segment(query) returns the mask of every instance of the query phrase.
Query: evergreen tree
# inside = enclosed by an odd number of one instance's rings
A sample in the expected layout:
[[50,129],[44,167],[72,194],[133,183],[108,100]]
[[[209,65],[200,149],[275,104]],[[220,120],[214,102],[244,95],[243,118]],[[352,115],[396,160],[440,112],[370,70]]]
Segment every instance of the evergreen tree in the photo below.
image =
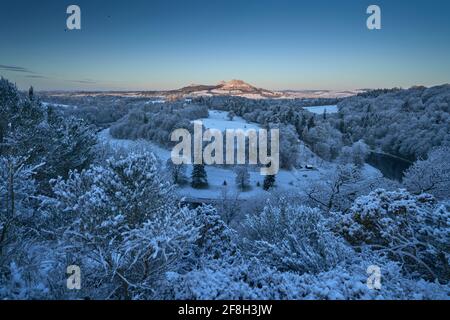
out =
[[306,123],[306,118],[303,114],[301,121],[301,127],[304,128],[306,126],[307,122]]
[[30,86],[28,94],[29,96],[29,98],[31,101],[34,100],[34,91],[33,86]]
[[275,175],[266,175],[263,184],[263,188],[266,192],[267,191],[274,187],[275,183]]
[[186,166],[185,164],[175,165],[171,159],[168,159],[166,165],[167,170],[168,170],[174,184],[183,184],[186,180]]
[[315,127],[316,125],[315,126],[314,116],[313,116],[309,119],[308,126],[308,130]]
[[208,186],[207,175],[203,164],[196,164],[193,166],[192,175],[192,180],[191,184],[193,188],[203,188]]
[[250,183],[250,176],[248,170],[246,166],[238,166],[235,170],[236,175],[235,180],[237,186],[242,190],[247,189]]
[[339,131],[343,133],[346,133],[345,124],[344,120],[341,119],[339,122]]
[[26,159],[24,165],[37,166],[34,177],[41,191],[50,191],[48,181],[59,176],[67,177],[69,170],[82,170],[88,167],[93,157],[93,147],[96,143],[95,133],[81,120],[72,117],[68,117],[36,101],[28,99],[13,85],[5,79],[0,79],[0,156],[7,156],[18,157]]

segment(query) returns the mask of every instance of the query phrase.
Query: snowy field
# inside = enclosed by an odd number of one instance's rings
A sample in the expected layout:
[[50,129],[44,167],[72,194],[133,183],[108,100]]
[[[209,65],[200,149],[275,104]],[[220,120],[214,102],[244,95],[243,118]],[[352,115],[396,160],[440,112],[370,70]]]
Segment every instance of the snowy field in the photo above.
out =
[[[187,185],[179,188],[179,194],[190,198],[205,199],[220,199],[222,196],[223,182],[226,181],[229,193],[236,193],[238,190],[235,183],[235,174],[232,167],[229,169],[221,167],[211,166],[205,166],[209,185],[209,189],[194,189]],[[136,140],[138,141],[112,138],[107,128],[99,133],[99,138],[101,143],[105,143],[114,149],[118,150],[141,151],[148,151],[153,152],[164,164],[170,157],[170,151],[162,148],[146,140]],[[280,170],[276,177],[276,188],[280,191],[303,187],[315,180],[320,179],[321,170],[305,170],[292,171]],[[262,188],[264,178],[257,169],[256,171],[249,171],[251,189],[245,192],[240,192],[239,198],[243,200],[267,193]],[[187,176],[191,177],[192,166],[188,166],[187,171]],[[261,186],[257,187],[258,181]]]
[[[224,187],[224,181],[226,181],[227,189],[229,196],[239,193],[239,199],[245,200],[263,195],[268,195],[268,193],[262,189],[264,178],[260,173],[259,169],[249,170],[250,178],[250,189],[241,193],[235,183],[235,175],[233,167],[213,166],[205,166],[209,187],[206,189],[194,189],[187,184],[178,188],[178,191],[181,196],[198,199],[221,199]],[[276,177],[276,190],[282,192],[301,192],[317,181],[323,180],[330,176],[334,171],[336,165],[319,159],[305,146],[301,144],[300,149],[300,159],[303,167],[307,164],[314,165],[314,170],[301,169],[289,170],[280,170]],[[147,140],[135,140],[116,139],[110,136],[109,129],[105,129],[99,133],[99,138],[102,143],[106,143],[114,149],[119,149],[127,151],[148,151],[153,152],[164,164],[170,158],[171,154],[170,150],[165,149]],[[259,129],[258,124],[252,123],[248,123],[243,119],[239,117],[234,117],[232,121],[227,118],[227,112],[214,110],[209,110],[209,118],[199,119],[207,129],[212,128],[221,130],[232,129]],[[363,174],[366,176],[381,176],[381,173],[376,169],[366,164]],[[188,178],[191,176],[192,166],[188,166],[186,174]],[[323,106],[318,108],[329,108],[334,106]],[[260,186],[256,186],[259,181]]]
[[327,106],[322,106],[306,107],[302,108],[310,112],[317,114],[322,114],[326,111],[328,113],[336,113],[338,112],[338,108],[337,105],[325,105]]
[[249,123],[245,120],[240,117],[235,116],[232,121],[227,118],[228,112],[215,110],[209,110],[209,117],[207,118],[198,119],[198,121],[202,121],[202,122],[206,129],[216,129],[224,131],[227,129],[241,129],[245,130],[252,129],[258,130],[260,128],[258,124],[254,123]]
[[50,106],[54,106],[62,108],[72,108],[76,109],[77,107],[77,106],[62,104],[53,103],[47,102],[41,102],[44,107]]
[[[215,200],[223,198],[223,182],[227,181],[227,192],[230,197],[238,193],[241,200],[245,200],[270,194],[262,189],[264,176],[260,175],[260,170],[249,171],[250,177],[250,189],[244,192],[240,192],[235,183],[235,174],[232,167],[228,168],[212,166],[205,166],[209,185],[208,189],[194,189],[188,184],[176,189],[180,196],[187,197],[193,199]],[[330,163],[322,162],[322,165],[317,165],[314,170],[298,169],[290,171],[286,170],[280,170],[276,177],[276,185],[275,190],[282,192],[301,192],[317,181],[323,180],[330,176],[335,170],[335,165]],[[164,149],[149,141],[145,140],[135,140],[116,139],[110,136],[109,129],[105,129],[99,133],[99,138],[100,142],[108,145],[114,149],[128,151],[147,151],[152,152],[161,160],[163,164],[170,158],[170,150]],[[376,169],[366,164],[363,174],[366,176],[381,176],[381,173]],[[188,178],[191,176],[192,166],[188,166],[186,174]],[[221,123],[232,122],[222,119]],[[305,146],[300,149],[309,152]],[[236,125],[235,128],[243,128]],[[212,123],[217,120],[211,119]],[[259,181],[260,186],[256,186]]]

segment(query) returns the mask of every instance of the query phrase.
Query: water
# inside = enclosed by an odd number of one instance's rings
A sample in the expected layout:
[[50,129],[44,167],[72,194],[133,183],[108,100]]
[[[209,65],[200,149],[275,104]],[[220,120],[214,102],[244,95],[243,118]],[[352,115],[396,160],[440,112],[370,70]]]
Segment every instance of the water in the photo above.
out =
[[412,164],[411,162],[394,157],[389,155],[378,153],[371,153],[367,159],[367,163],[380,170],[384,177],[401,182],[403,178],[404,173]]

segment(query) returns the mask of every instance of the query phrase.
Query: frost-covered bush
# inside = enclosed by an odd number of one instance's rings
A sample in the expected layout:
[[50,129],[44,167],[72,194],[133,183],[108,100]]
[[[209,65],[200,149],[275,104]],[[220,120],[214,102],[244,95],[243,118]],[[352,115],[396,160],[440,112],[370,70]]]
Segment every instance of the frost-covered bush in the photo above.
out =
[[[26,165],[26,158],[18,157],[0,157],[0,274],[8,275],[11,270],[19,270],[28,247],[38,237],[44,216],[43,211],[39,209],[40,202],[37,195],[36,185],[33,176],[36,168]],[[13,266],[18,266],[14,269]]]
[[353,163],[355,165],[360,168],[365,164],[366,159],[369,154],[370,150],[369,146],[362,140],[356,142],[351,146],[346,146],[342,148],[340,154],[339,158],[340,162],[345,164],[349,163]]
[[245,245],[247,254],[253,256],[282,271],[288,271],[317,273],[334,267],[352,255],[352,251],[345,243],[342,238],[337,237],[331,230],[329,223],[322,212],[318,209],[301,206],[283,199],[277,204],[268,203],[261,213],[248,215],[244,224],[248,237]]
[[405,176],[403,182],[407,189],[414,194],[429,193],[440,199],[450,199],[450,147],[441,147],[431,151],[426,160],[420,160],[416,162],[405,172]]
[[346,267],[340,266],[318,274],[305,273],[301,275],[291,272],[281,272],[265,265],[256,258],[231,265],[222,265],[214,267],[207,267],[184,274],[167,273],[164,286],[172,289],[166,292],[160,296],[166,299],[179,299],[202,300],[208,299],[225,300],[251,299],[274,300],[342,300],[411,299],[449,299],[450,286],[431,283],[421,279],[417,281],[404,277],[396,263],[377,261],[381,269],[381,286],[379,290],[369,288],[367,284],[368,275],[367,268],[374,262],[358,261]]
[[404,190],[392,191],[391,192],[380,189],[365,196],[361,197],[356,200],[349,213],[345,214],[336,214],[337,221],[336,230],[342,232],[346,239],[356,246],[367,245],[374,249],[384,252],[394,259],[401,262],[408,271],[413,271],[432,280],[437,279],[447,282],[450,278],[450,216],[448,202],[439,204],[431,195],[425,194],[414,196]]
[[196,264],[204,263],[204,260],[212,261],[229,262],[233,261],[240,256],[237,244],[237,235],[235,231],[227,226],[218,213],[216,209],[210,206],[203,206],[196,209],[195,225],[199,230],[199,236],[195,244],[194,250],[195,254]]
[[112,157],[107,160],[105,166],[94,166],[81,172],[71,172],[69,179],[65,180],[61,178],[53,181],[53,191],[56,196],[58,208],[67,216],[78,217],[82,228],[86,227],[101,228],[110,227],[109,224],[118,226],[117,224],[131,226],[139,225],[158,212],[175,206],[175,199],[172,194],[173,190],[172,185],[166,182],[160,170],[159,162],[153,154],[145,153],[140,154],[132,153],[126,156]]
[[352,164],[347,164],[345,165],[339,165],[333,173],[324,177],[320,180],[308,187],[306,191],[308,202],[311,206],[318,207],[326,211],[334,210],[337,211],[342,211],[349,207],[358,192],[358,188],[356,185],[363,182],[364,180],[361,176],[361,170]]
[[191,250],[191,245],[198,239],[198,227],[194,226],[195,211],[178,208],[176,201],[172,194],[172,187],[161,173],[158,161],[153,154],[131,154],[126,157],[112,158],[107,161],[105,166],[94,166],[81,172],[72,172],[67,180],[59,179],[53,182],[55,199],[48,201],[60,222],[62,237],[69,247],[67,253],[74,263],[81,267],[84,273],[84,281],[85,295],[97,297],[152,298],[154,281]]
[[250,185],[250,174],[249,174],[247,166],[240,165],[235,168],[235,175],[236,173],[235,180],[236,186],[237,186],[242,190],[243,190],[247,189]]
[[16,243],[14,250],[9,255],[9,262],[4,264],[0,276],[0,300],[5,299],[72,299],[77,296],[68,291],[66,285],[67,278],[66,269],[71,263],[66,256],[66,247],[57,244],[59,242],[46,240],[36,236],[32,238],[28,237]]
[[142,299],[154,298],[155,283],[167,272],[179,269],[180,260],[191,254],[193,245],[199,237],[198,230],[194,223],[196,212],[185,208],[169,211],[150,219],[140,227],[122,233],[123,239],[111,255],[111,261],[106,254],[102,269],[110,269],[110,276],[118,278],[125,287],[125,298]]
[[36,196],[37,194],[36,185],[33,176],[36,168],[26,165],[26,158],[20,157],[0,157],[0,203],[2,204],[0,207],[0,223],[6,223],[6,219],[14,219],[14,222],[18,222],[21,220],[31,219],[34,213],[34,209],[39,202]]
[[36,283],[36,275],[30,278],[26,277],[24,269],[18,266],[15,262],[11,262],[7,268],[5,268],[7,272],[3,271],[0,275],[0,299],[24,300],[31,299],[45,299],[48,295],[48,288],[42,283]]
[[[94,133],[82,120],[71,117],[64,116],[61,111],[49,106],[44,105],[37,99],[31,99],[20,92],[14,85],[2,78],[0,82],[0,156],[20,157],[26,160],[25,165],[36,167],[34,178],[41,191],[48,192],[50,188],[48,184],[49,179],[55,178],[59,175],[66,177],[69,170],[80,170],[86,168],[90,163],[93,156],[92,149],[96,141]],[[46,164],[41,166],[38,164]]]

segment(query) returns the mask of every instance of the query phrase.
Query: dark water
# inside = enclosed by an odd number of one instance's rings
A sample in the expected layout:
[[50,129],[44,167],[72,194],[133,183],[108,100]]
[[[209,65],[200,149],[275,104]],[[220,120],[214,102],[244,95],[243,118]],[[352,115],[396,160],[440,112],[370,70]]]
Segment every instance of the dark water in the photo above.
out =
[[401,182],[402,181],[404,172],[412,165],[412,163],[401,159],[384,154],[376,153],[371,153],[367,159],[367,163],[380,170],[384,177]]

